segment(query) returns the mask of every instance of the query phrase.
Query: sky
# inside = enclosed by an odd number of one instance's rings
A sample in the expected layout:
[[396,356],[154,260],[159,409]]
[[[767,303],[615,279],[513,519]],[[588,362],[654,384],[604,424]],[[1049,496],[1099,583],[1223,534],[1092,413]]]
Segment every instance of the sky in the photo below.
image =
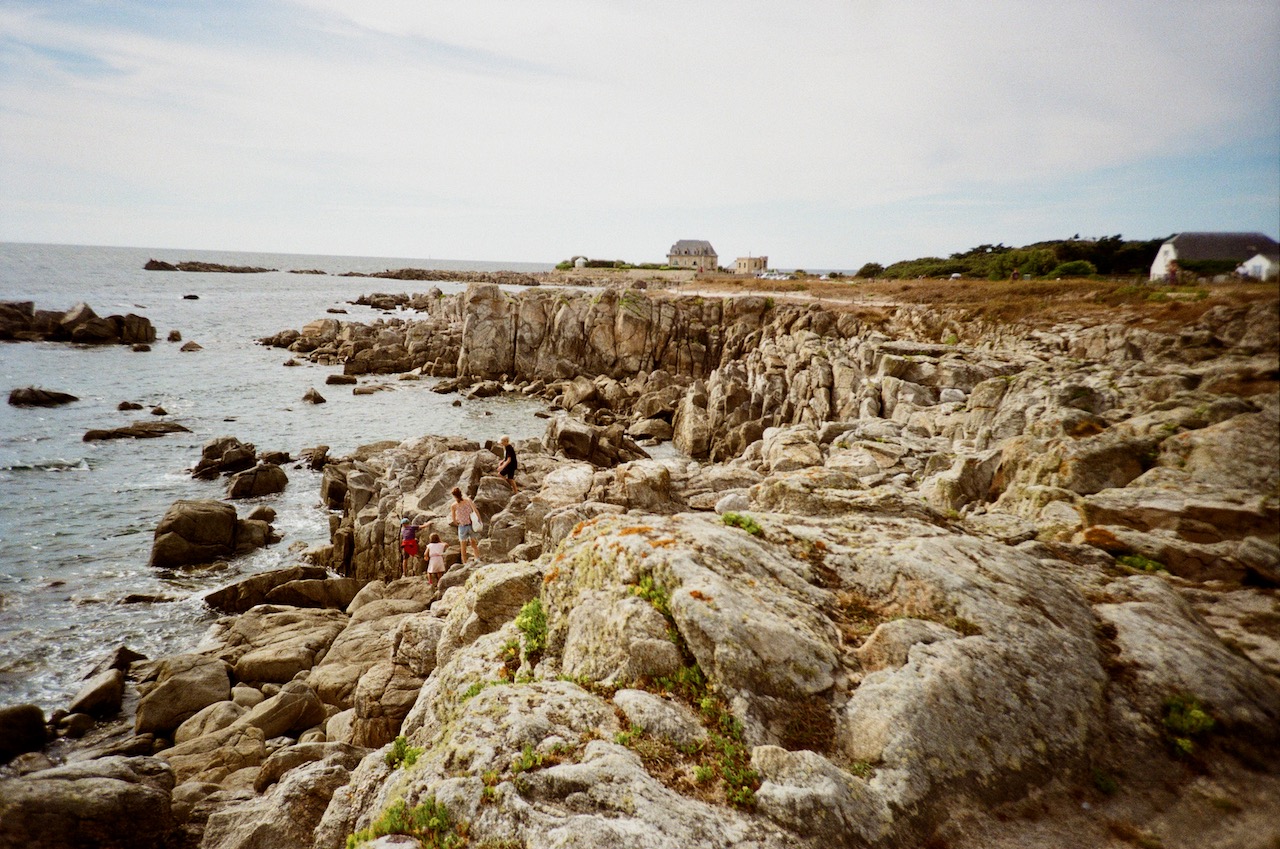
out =
[[610,0],[164,0],[0,0],[0,241],[556,263],[572,256],[659,262],[677,239],[709,239],[726,265],[739,256],[769,256],[771,267],[840,269],[962,251],[979,244],[1112,235],[1145,240],[1190,230],[1260,231],[1280,237],[1280,4],[1247,0],[983,0],[796,0]]

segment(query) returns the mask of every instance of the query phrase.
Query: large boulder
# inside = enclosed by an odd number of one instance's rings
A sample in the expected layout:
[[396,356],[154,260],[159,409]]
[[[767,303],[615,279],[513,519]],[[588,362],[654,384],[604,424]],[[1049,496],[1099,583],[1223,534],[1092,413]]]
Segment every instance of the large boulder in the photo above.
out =
[[228,497],[233,499],[257,497],[282,492],[289,481],[282,467],[270,464],[261,464],[253,468],[233,475],[228,485]]
[[[401,622],[425,609],[424,603],[408,599],[381,599],[361,606],[350,623],[334,641],[321,662],[310,671],[307,681],[317,691],[324,702],[345,709],[353,706],[356,688],[363,675],[379,662],[391,659],[394,640]],[[437,624],[435,632],[437,639],[442,627],[442,620],[432,617]],[[431,649],[434,656],[434,644]]]
[[72,713],[83,713],[98,716],[106,716],[118,712],[122,704],[124,688],[124,674],[120,669],[109,668],[91,677],[72,700],[68,709]]
[[148,344],[154,342],[157,337],[156,330],[149,319],[131,313],[123,316],[112,316],[118,320],[119,332],[119,341],[123,344]]
[[360,678],[353,697],[355,711],[350,742],[358,746],[379,747],[391,742],[400,732],[403,721],[417,700],[424,680],[408,668],[384,659],[372,667]]
[[649,459],[649,455],[628,436],[621,425],[602,427],[588,424],[571,416],[559,416],[550,421],[544,443],[548,450],[571,460],[585,460],[598,467],[610,467],[618,464],[641,459]]
[[821,465],[823,460],[821,449],[818,444],[818,435],[812,427],[803,426],[788,428],[768,428],[763,432],[764,443],[763,450],[765,467],[772,472],[787,472]]
[[295,608],[264,604],[256,607],[237,618],[219,639],[223,647],[219,654],[233,666],[236,678],[241,681],[286,683],[299,673],[312,668],[347,624],[347,614],[336,610]]
[[[313,832],[326,810],[333,795],[349,781],[350,771],[359,762],[360,750],[332,744],[323,756],[310,762],[302,762],[288,772],[262,796],[232,804],[214,812],[208,817],[201,846],[205,849],[282,849],[286,847],[312,847]],[[260,776],[270,770],[274,773],[273,761],[278,755],[274,755],[262,765]],[[289,749],[277,754],[286,755]]]
[[[231,726],[248,712],[249,708],[241,705],[234,701],[221,701],[207,706],[182,723],[173,734],[173,740],[175,744],[185,743],[196,738],[221,731]],[[233,699],[235,694],[235,688],[233,688]]]
[[492,632],[515,617],[525,603],[537,596],[542,574],[539,566],[527,564],[504,564],[481,570],[464,588],[462,597],[449,611],[437,648],[438,662],[445,662],[453,651],[472,642],[481,635]]
[[203,446],[201,457],[192,471],[192,476],[202,479],[212,479],[222,475],[245,470],[253,467],[256,461],[256,449],[253,444],[245,443],[233,436],[221,436],[211,440]]
[[353,578],[327,578],[296,580],[279,585],[268,592],[266,602],[272,604],[279,604],[303,607],[324,607],[345,610],[361,588],[360,582]]
[[17,755],[38,750],[45,744],[47,737],[43,711],[36,705],[29,704],[0,708],[0,763],[4,763]]
[[280,692],[258,704],[233,722],[232,726],[252,726],[261,730],[265,738],[269,739],[286,735],[295,736],[306,730],[323,722],[326,717],[325,708],[313,689],[302,681],[290,681],[281,688]]
[[166,849],[174,823],[169,805],[175,781],[174,772],[162,761],[154,758],[113,756],[64,765],[0,783],[0,846],[36,849],[65,849],[69,847],[94,847],[98,849]]
[[150,732],[165,734],[172,731],[203,708],[231,698],[231,681],[226,663],[220,659],[203,655],[177,655],[142,665],[138,689],[141,696],[135,719],[135,731],[140,734]]
[[169,763],[179,783],[194,781],[220,782],[236,771],[261,765],[267,755],[264,733],[255,726],[241,723],[178,744],[160,753],[160,757]]
[[150,563],[153,567],[171,567],[206,563],[230,556],[235,552],[236,534],[236,511],[234,506],[219,501],[207,500],[179,500],[172,505],[156,528]]
[[1126,703],[1147,716],[1160,716],[1170,695],[1185,694],[1197,698],[1225,730],[1239,735],[1256,751],[1274,751],[1280,740],[1280,681],[1261,672],[1256,664],[1235,652],[1198,619],[1187,603],[1159,577],[1143,575],[1116,580],[1105,586],[1108,602],[1095,608],[1101,621],[1111,626],[1117,663],[1123,664],[1131,678],[1131,685],[1123,690]]
[[19,334],[29,333],[34,317],[34,303],[30,301],[0,301],[0,339],[13,339]]
[[269,594],[281,586],[294,582],[306,582],[326,579],[327,571],[321,567],[296,566],[252,575],[208,594],[204,599],[205,603],[216,610],[225,613],[243,613],[253,607],[266,602]]
[[1262,492],[1275,492],[1280,483],[1280,463],[1276,463],[1276,447],[1280,442],[1280,404],[1273,401],[1264,406],[1260,412],[1235,416],[1225,421],[1199,429],[1176,434],[1163,442],[1160,447],[1161,463],[1178,467],[1189,475],[1193,481],[1233,489],[1247,489]]

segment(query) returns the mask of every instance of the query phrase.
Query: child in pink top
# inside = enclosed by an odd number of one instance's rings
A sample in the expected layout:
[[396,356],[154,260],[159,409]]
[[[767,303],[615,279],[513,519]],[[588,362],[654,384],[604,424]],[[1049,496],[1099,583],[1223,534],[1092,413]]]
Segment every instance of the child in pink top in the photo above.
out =
[[429,585],[434,585],[439,576],[443,575],[447,569],[444,557],[447,546],[441,539],[438,533],[432,533],[429,542],[426,547],[427,565],[427,579]]

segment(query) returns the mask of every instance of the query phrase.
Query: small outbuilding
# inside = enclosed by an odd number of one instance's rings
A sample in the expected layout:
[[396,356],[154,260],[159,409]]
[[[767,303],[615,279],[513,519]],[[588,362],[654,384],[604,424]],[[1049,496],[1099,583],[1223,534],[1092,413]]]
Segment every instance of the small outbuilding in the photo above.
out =
[[749,256],[737,258],[735,262],[735,274],[744,275],[752,275],[762,273],[766,271],[768,266],[768,257],[764,256],[757,257]]
[[1237,273],[1242,276],[1264,281],[1277,279],[1280,275],[1280,253],[1273,252],[1269,253],[1259,253],[1247,260],[1237,269]]
[[671,246],[667,258],[667,264],[674,268],[683,268],[694,269],[699,271],[716,270],[718,266],[718,255],[708,240],[680,240]]
[[1275,255],[1280,249],[1280,244],[1265,234],[1254,232],[1187,232],[1176,234],[1162,244],[1151,266],[1150,280],[1168,279],[1182,269],[1211,277],[1218,273],[1229,273],[1243,263],[1260,254],[1266,256]]

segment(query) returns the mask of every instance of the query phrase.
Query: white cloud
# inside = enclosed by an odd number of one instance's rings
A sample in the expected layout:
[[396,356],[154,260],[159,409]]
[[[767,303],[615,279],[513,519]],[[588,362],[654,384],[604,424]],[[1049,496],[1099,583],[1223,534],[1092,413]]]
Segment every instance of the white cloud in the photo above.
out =
[[[497,0],[455,4],[384,0],[291,0],[282,7],[287,26],[246,41],[169,36],[162,30],[57,18],[37,7],[0,12],[0,37],[13,46],[0,81],[0,189],[0,237],[149,242],[154,227],[187,244],[251,237],[243,247],[409,253],[425,231],[458,256],[556,259],[567,249],[652,258],[680,234],[767,244],[775,233],[801,264],[834,263],[877,206],[963,191],[997,192],[1260,138],[1278,146],[1280,14],[1266,2],[999,2],[959,7],[952,3],[812,0],[787,7],[759,2],[531,3]],[[92,57],[88,64],[67,63],[65,54]],[[818,222],[814,216],[834,214],[848,222]],[[957,228],[941,220],[919,230]]]

